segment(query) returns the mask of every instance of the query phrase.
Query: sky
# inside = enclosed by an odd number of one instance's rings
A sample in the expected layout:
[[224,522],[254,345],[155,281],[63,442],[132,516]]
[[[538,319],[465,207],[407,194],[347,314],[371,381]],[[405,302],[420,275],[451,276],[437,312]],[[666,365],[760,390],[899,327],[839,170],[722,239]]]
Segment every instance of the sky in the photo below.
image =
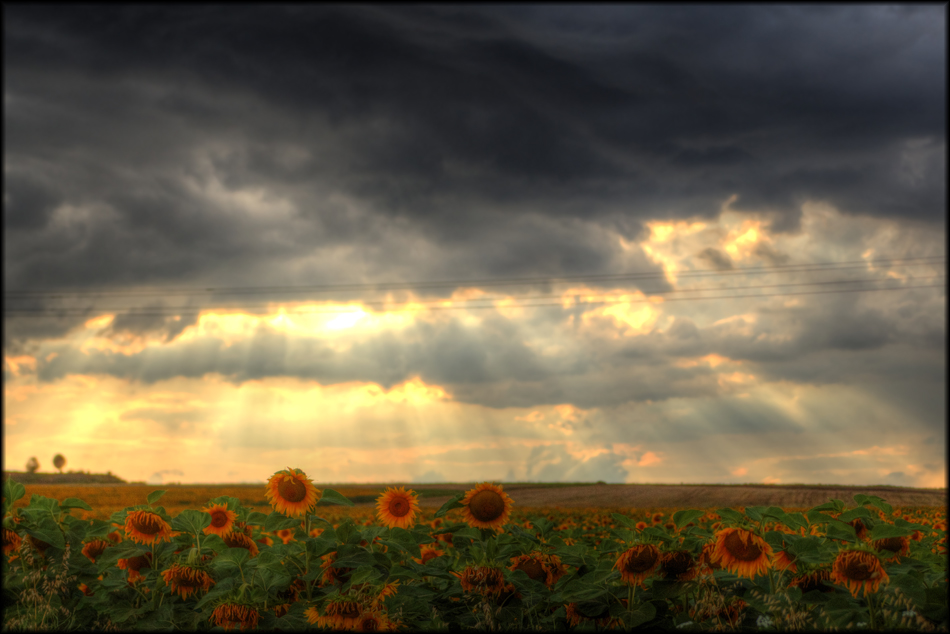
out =
[[286,466],[303,469],[316,483],[592,481],[639,483],[818,483],[946,487],[946,183],[947,5],[432,5],[4,5],[3,460],[6,469],[22,470],[32,455],[50,472],[55,452],[67,457],[66,470],[109,471],[129,481],[172,483],[260,482]]

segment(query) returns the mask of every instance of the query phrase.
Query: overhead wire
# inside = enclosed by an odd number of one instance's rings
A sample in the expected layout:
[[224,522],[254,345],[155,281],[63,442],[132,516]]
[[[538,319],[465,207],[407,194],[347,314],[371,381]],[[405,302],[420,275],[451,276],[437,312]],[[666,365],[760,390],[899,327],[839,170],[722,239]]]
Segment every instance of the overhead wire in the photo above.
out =
[[[739,286],[707,288],[688,288],[648,291],[637,288],[637,292],[653,296],[665,296],[683,293],[738,291],[771,288],[778,288],[898,282],[913,280],[918,281],[945,278],[945,274],[925,276],[907,276],[902,279],[889,278],[853,279]],[[99,306],[94,308],[100,312],[109,311],[121,312],[132,311],[136,314],[152,316],[199,312],[203,310],[235,310],[272,307],[276,302],[268,302],[235,306],[217,305],[205,306],[159,307],[143,310],[135,306]],[[412,304],[413,308],[448,307],[440,306],[446,302],[453,302],[452,308],[463,309],[480,307],[476,302],[494,302],[486,307],[496,307],[498,302],[511,302],[512,296],[497,297],[479,297],[467,299],[451,298],[435,300],[404,302]],[[40,308],[14,308],[4,310],[9,314],[21,314],[54,313],[60,315],[87,314],[93,307],[85,309],[44,307]],[[560,299],[559,305],[569,299],[583,295],[589,297],[590,293],[576,293],[572,296],[566,292],[558,295],[540,295],[515,297],[515,301],[554,299]],[[363,307],[381,307],[391,312],[399,310],[392,301],[351,300],[347,303],[358,303]],[[501,307],[541,306],[546,304],[503,303]],[[605,297],[604,302],[623,302],[634,301],[623,297]],[[759,293],[742,297],[763,297],[784,295],[789,293]],[[921,288],[921,286],[901,286],[895,288]],[[351,309],[340,309],[332,312],[351,312]],[[707,299],[701,297],[675,299]],[[307,314],[295,310],[295,314]],[[313,312],[325,312],[318,309]],[[608,292],[601,295],[612,295]]]
[[[432,289],[476,285],[483,287],[550,284],[577,281],[613,281],[654,279],[665,278],[666,272],[649,271],[628,273],[526,278],[498,278],[358,284],[241,287],[168,287],[151,290],[111,290],[107,288],[87,288],[79,290],[59,289],[30,290],[26,289],[4,291],[5,301],[38,298],[50,299],[94,295],[98,297],[113,296],[126,296],[130,297],[184,295],[215,293],[220,295],[287,293],[305,292],[313,293],[372,290]],[[791,273],[865,268],[869,265],[894,266],[910,266],[939,264],[946,256],[922,256],[910,258],[885,258],[836,262],[807,263],[733,269],[718,271],[685,271],[676,273],[677,277],[713,277],[776,272]]]

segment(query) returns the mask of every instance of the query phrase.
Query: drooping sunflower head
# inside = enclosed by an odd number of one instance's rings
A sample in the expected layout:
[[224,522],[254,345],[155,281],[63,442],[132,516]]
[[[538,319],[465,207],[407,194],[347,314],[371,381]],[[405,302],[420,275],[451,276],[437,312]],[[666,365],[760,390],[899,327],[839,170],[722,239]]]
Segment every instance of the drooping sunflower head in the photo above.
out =
[[204,571],[194,567],[188,566],[181,566],[175,562],[169,569],[162,572],[162,576],[166,584],[170,587],[173,594],[178,593],[184,600],[192,593],[197,594],[199,589],[206,592],[215,584],[214,580]]
[[142,555],[135,556],[128,558],[119,558],[116,565],[120,569],[129,571],[128,578],[128,582],[134,582],[144,576],[139,572],[144,568],[151,568],[152,552],[147,552]]
[[615,563],[613,568],[620,571],[622,580],[631,584],[642,584],[642,581],[659,567],[661,558],[658,549],[653,544],[640,544],[630,548],[620,555]]
[[412,558],[422,566],[432,559],[442,556],[445,552],[432,544],[423,544],[420,548],[420,558]]
[[880,560],[875,554],[862,550],[844,550],[839,553],[834,562],[831,575],[831,580],[838,584],[843,585],[857,598],[859,593],[863,590],[865,594],[876,592],[881,583],[889,582],[889,577],[881,564]]
[[248,550],[251,557],[256,557],[259,552],[257,545],[253,539],[242,532],[236,531],[232,531],[221,536],[227,547],[238,548],[244,548]]
[[666,580],[687,581],[694,579],[699,573],[700,568],[698,563],[689,551],[681,550],[663,552],[660,557],[659,568],[659,572]]
[[323,493],[314,487],[311,480],[302,470],[288,468],[274,474],[270,479],[266,487],[265,495],[275,509],[279,512],[289,516],[297,516],[302,515],[319,501]]
[[211,515],[211,523],[203,530],[204,534],[215,534],[221,536],[231,531],[237,518],[237,513],[228,509],[226,504],[216,504],[203,510]]
[[135,542],[143,544],[150,544],[160,541],[169,541],[172,533],[171,526],[159,515],[151,511],[137,510],[128,514],[126,518],[125,529],[127,537]]
[[19,550],[22,540],[18,534],[14,531],[4,528],[3,531],[3,549],[4,555],[9,555]]
[[377,511],[380,521],[390,528],[397,527],[407,529],[413,525],[416,514],[420,512],[417,496],[413,490],[406,491],[404,487],[396,488],[388,487],[384,493],[377,500]]
[[467,524],[472,527],[500,530],[509,517],[513,504],[511,498],[503,492],[503,487],[489,483],[477,484],[475,488],[467,492],[462,500],[464,517]]
[[110,542],[96,538],[85,544],[82,549],[82,554],[95,563],[97,558],[103,554],[106,548],[112,545]]
[[751,532],[743,529],[730,527],[720,531],[716,535],[716,549],[713,554],[713,559],[729,571],[739,576],[753,578],[757,575],[766,573],[769,566],[769,560],[773,552],[771,547],[765,540]]
[[238,627],[242,630],[256,628],[260,616],[258,611],[248,606],[229,602],[225,602],[217,606],[208,621],[214,621],[214,624],[228,630]]
[[908,556],[910,552],[910,539],[907,537],[892,537],[876,540],[872,544],[873,548],[883,555],[888,560],[898,560],[903,556]]
[[503,574],[501,570],[492,566],[468,566],[460,572],[452,572],[451,574],[458,577],[464,592],[481,594],[486,596],[499,594],[504,591],[506,586]]

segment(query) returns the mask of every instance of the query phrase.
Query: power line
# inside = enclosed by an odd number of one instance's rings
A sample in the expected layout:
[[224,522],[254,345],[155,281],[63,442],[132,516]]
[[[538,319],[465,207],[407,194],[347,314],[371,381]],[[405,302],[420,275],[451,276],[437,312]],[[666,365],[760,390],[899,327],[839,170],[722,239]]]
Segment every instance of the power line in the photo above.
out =
[[[857,292],[869,292],[937,288],[946,288],[946,284],[933,284],[929,285],[899,286],[887,288],[872,288],[838,289],[792,292],[710,296],[702,297],[676,297],[664,299],[663,303],[677,301],[698,301],[714,299],[758,298],[824,294],[839,294]],[[563,299],[559,302],[531,303],[525,304],[444,306],[434,305],[419,305],[409,308],[398,308],[386,309],[386,313],[418,312],[425,310],[458,310],[503,309],[537,307],[558,307],[565,308]],[[193,308],[180,310],[156,312],[136,312],[123,315],[128,318],[157,317],[176,316],[199,313],[205,310],[214,310],[207,308]],[[48,309],[40,309],[36,311],[20,310],[13,309],[12,313],[28,313],[34,316],[60,317],[65,316],[87,316],[96,311],[90,310],[68,312],[64,310]],[[574,306],[584,306],[622,303],[626,304],[647,303],[655,303],[649,298],[631,300],[620,298],[610,298],[601,300],[575,301]],[[311,310],[294,311],[289,315],[332,314],[346,314],[354,311],[350,309],[317,309]]]
[[[315,293],[348,291],[451,288],[468,285],[477,285],[483,287],[536,284],[551,284],[576,281],[616,281],[665,278],[666,272],[649,272],[532,278],[501,278],[383,283],[297,286],[221,287],[162,288],[153,290],[111,290],[107,288],[75,290],[63,289],[28,290],[13,290],[4,292],[5,299],[10,300],[41,298],[49,299],[91,295],[102,296],[161,296],[215,293],[224,295],[310,292]],[[687,271],[675,273],[676,277],[712,277],[775,272],[788,273],[864,268],[870,265],[892,266],[901,267],[940,264],[946,256],[924,256],[911,258],[885,258],[874,260],[854,260],[850,261],[809,263],[744,268],[721,271]]]
[[[892,278],[864,279],[849,279],[814,282],[796,282],[780,284],[748,285],[728,287],[706,288],[697,287],[667,290],[641,291],[652,296],[685,293],[736,290],[742,291],[755,289],[820,286],[847,284],[861,284],[896,281]],[[157,307],[147,314],[155,315],[161,313],[172,315],[182,312],[194,312],[204,310],[238,310],[252,308],[267,308],[275,302],[247,304],[235,306],[216,305],[177,307]],[[508,295],[501,297],[481,297],[469,299],[456,299],[434,300],[423,302],[411,302],[417,307],[437,306],[444,301],[451,301],[460,309],[476,307],[472,302],[493,302],[511,299]],[[66,308],[60,309],[45,307],[43,308],[18,308],[4,309],[6,314],[29,314],[46,313],[69,314],[83,314],[92,309]],[[565,294],[513,297],[516,300],[564,299]],[[94,309],[100,311],[136,311],[138,307],[132,306],[99,306]],[[350,300],[359,302],[362,307],[386,307],[394,303],[386,301],[368,301]],[[945,278],[945,274],[925,276],[909,276],[900,281],[913,280],[925,280]]]

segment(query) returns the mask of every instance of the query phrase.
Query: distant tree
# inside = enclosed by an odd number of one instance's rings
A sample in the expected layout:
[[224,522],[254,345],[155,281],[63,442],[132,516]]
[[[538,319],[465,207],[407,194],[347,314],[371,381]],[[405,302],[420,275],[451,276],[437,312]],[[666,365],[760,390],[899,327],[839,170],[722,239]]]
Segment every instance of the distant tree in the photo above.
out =
[[38,470],[40,465],[36,457],[31,457],[26,464],[26,468],[29,473],[34,473]]
[[56,468],[62,473],[62,469],[66,462],[65,457],[61,454],[56,454],[53,459],[53,463]]

